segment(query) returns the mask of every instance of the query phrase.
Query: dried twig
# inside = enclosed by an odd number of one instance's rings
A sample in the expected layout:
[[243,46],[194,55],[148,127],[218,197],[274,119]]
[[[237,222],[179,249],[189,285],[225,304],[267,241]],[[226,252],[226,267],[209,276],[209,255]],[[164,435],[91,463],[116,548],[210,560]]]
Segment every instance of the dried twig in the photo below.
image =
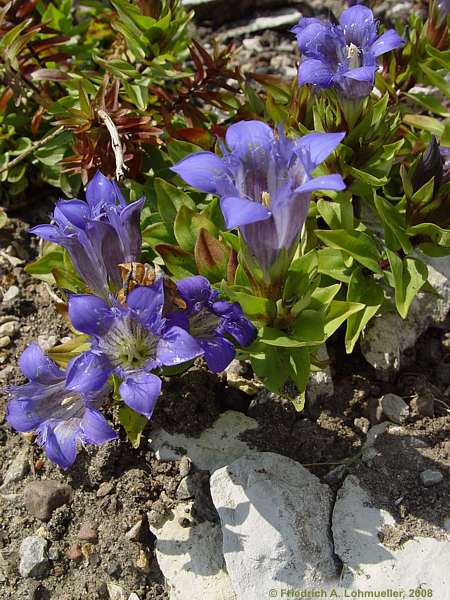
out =
[[113,121],[106,111],[102,109],[98,109],[97,113],[99,118],[102,120],[108,130],[111,138],[112,148],[115,156],[116,168],[116,179],[119,181],[124,178],[126,169],[124,162],[122,145],[121,143],[119,134]]
[[32,153],[37,149],[43,146],[65,130],[65,126],[60,126],[55,130],[51,132],[46,136],[40,140],[34,142],[31,146],[10,162],[0,168],[0,174],[12,168],[23,161],[26,157]]

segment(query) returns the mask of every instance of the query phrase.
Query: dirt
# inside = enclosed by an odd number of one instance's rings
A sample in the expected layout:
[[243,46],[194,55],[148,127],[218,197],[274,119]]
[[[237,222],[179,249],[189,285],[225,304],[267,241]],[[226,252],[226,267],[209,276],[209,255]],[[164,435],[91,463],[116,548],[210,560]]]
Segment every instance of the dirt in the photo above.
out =
[[[258,450],[275,452],[294,458],[337,490],[342,482],[342,475],[330,479],[330,472],[343,463],[346,472],[355,473],[375,503],[395,516],[397,524],[382,531],[380,540],[389,547],[398,547],[415,534],[443,538],[442,521],[450,515],[450,339],[449,328],[426,331],[410,355],[409,365],[391,383],[378,380],[374,371],[357,352],[350,357],[344,354],[342,339],[336,335],[329,347],[335,390],[334,397],[308,405],[303,413],[296,413],[291,403],[277,396],[256,407],[253,398],[227,385],[225,377],[208,373],[200,361],[187,373],[167,380],[152,420],[144,432],[140,448],[134,450],[121,432],[120,439],[104,446],[82,448],[73,468],[66,473],[55,467],[27,437],[13,432],[4,420],[6,393],[0,399],[0,484],[11,462],[24,447],[27,451],[29,474],[0,493],[0,600],[85,600],[108,599],[107,582],[114,582],[129,593],[136,592],[140,600],[162,600],[170,597],[155,557],[155,540],[149,529],[148,519],[158,519],[174,506],[181,476],[179,462],[159,463],[148,443],[151,428],[162,427],[171,433],[180,432],[196,437],[228,409],[238,410],[255,418],[259,426],[243,435],[245,441]],[[0,301],[0,320],[7,315],[18,318],[20,327],[8,346],[0,350],[0,388],[23,382],[16,361],[30,340],[59,343],[69,332],[66,322],[58,312],[48,286],[23,272],[23,265],[38,256],[38,241],[26,233],[29,226],[48,220],[52,202],[27,206],[25,219],[17,213],[0,232],[0,250],[25,263],[16,266],[0,255],[0,291],[2,296],[13,284],[19,288],[19,295],[7,304]],[[292,76],[297,54],[294,37],[283,32],[266,31],[252,35],[249,40],[237,39],[237,58],[245,71]],[[388,392],[400,394],[410,405],[412,415],[406,424],[391,429],[377,439],[375,447],[379,454],[368,466],[360,458],[368,427],[377,423],[376,405],[381,395]],[[28,512],[22,501],[23,490],[31,481],[48,478],[60,480],[73,488],[72,504],[56,509],[48,523],[42,523]],[[23,578],[18,574],[18,549],[23,538],[37,532],[47,538],[52,555],[50,573],[40,581]],[[209,496],[207,472],[199,474],[205,492],[196,499],[195,520],[214,519]],[[419,479],[424,469],[440,470],[444,481],[426,489]],[[98,543],[87,543],[78,538],[81,527],[89,522],[98,528]],[[139,539],[133,542],[126,534],[141,519],[143,523]],[[197,29],[201,40],[211,39],[211,29],[202,26]]]

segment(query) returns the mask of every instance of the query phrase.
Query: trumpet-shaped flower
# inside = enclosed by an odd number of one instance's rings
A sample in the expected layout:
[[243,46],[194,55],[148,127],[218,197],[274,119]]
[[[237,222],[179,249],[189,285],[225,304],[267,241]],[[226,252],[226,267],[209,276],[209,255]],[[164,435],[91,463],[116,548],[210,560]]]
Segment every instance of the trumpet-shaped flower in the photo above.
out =
[[243,239],[254,258],[267,276],[281,251],[290,254],[296,246],[309,209],[311,190],[341,190],[346,188],[341,176],[337,174],[313,177],[312,172],[337,146],[344,137],[344,133],[315,133],[294,139],[287,139],[281,129],[277,138],[270,127],[259,121],[241,121],[229,127],[225,138],[229,151],[224,147],[222,158],[210,152],[200,152],[190,155],[171,168],[194,188],[220,196],[221,209],[228,229],[239,228]]
[[30,232],[44,239],[62,246],[66,248],[77,271],[92,291],[104,297],[109,295],[110,284],[115,291],[121,287],[121,279],[118,265],[122,263],[133,262],[139,258],[141,247],[140,214],[144,203],[143,198],[128,205],[118,187],[116,182],[112,182],[98,172],[89,183],[86,190],[86,202],[77,199],[59,201],[54,210],[51,224],[34,227]]
[[209,369],[214,372],[219,372],[225,369],[234,358],[236,353],[234,344],[225,336],[230,336],[243,347],[248,346],[256,337],[256,327],[245,317],[239,304],[218,300],[218,292],[212,289],[208,280],[202,276],[194,276],[177,281],[177,288],[179,295],[186,302],[187,308],[183,311],[174,312],[168,316],[168,321],[183,327],[197,341],[202,349]]
[[108,395],[107,375],[100,357],[90,354],[82,354],[69,363],[66,373],[56,366],[42,351],[37,344],[30,344],[20,357],[19,362],[23,374],[29,379],[28,383],[10,388],[10,397],[7,410],[7,419],[13,428],[21,432],[36,431],[38,440],[51,460],[66,469],[72,465],[76,457],[77,449],[77,442],[99,444],[117,438],[116,434],[99,411],[101,405]]
[[298,79],[299,85],[311,84],[321,88],[336,87],[345,97],[354,99],[368,96],[373,88],[375,74],[377,67],[377,57],[404,44],[404,40],[392,28],[378,37],[378,25],[370,9],[365,6],[357,5],[344,10],[337,25],[314,18],[301,18],[299,22],[291,31],[296,34],[297,42],[303,58],[299,68]]
[[161,389],[161,379],[151,371],[162,366],[174,366],[187,362],[201,355],[203,351],[197,342],[183,329],[178,326],[169,326],[163,314],[164,302],[163,278],[151,286],[134,288],[128,296],[126,306],[116,303],[111,307],[101,298],[91,295],[74,295],[69,298],[69,316],[75,328],[92,337],[90,354],[97,356],[102,363],[105,373],[117,375],[121,380],[119,393],[124,402],[132,409],[150,418]]

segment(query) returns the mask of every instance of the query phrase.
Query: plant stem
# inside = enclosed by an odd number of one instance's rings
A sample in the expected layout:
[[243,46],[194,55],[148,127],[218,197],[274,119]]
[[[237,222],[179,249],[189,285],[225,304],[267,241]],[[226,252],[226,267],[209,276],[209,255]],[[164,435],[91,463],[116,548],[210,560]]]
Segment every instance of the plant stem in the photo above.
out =
[[64,126],[60,126],[55,130],[51,132],[46,136],[40,140],[34,142],[31,146],[10,162],[3,166],[0,170],[0,174],[14,167],[18,164],[22,162],[26,157],[32,153],[37,149],[43,146],[48,142],[64,131]]

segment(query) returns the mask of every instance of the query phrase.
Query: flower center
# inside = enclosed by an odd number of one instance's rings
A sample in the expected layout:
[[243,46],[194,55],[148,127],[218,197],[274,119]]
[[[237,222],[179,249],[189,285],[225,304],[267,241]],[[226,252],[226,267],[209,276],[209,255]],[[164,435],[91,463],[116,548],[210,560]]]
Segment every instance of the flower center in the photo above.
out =
[[347,46],[347,58],[349,61],[349,68],[352,69],[359,68],[360,66],[360,60],[359,58],[360,50],[355,44],[351,43]]
[[213,337],[214,334],[221,320],[221,318],[203,307],[199,312],[193,314],[189,319],[189,332],[193,337],[204,338]]
[[101,351],[105,353],[111,363],[115,368],[120,367],[127,369],[136,369],[145,365],[149,359],[156,359],[156,351],[159,338],[147,329],[139,322],[127,315],[114,322],[106,335],[101,338],[98,345]]
[[261,199],[263,206],[267,208],[270,206],[271,201],[271,197],[269,192],[265,191],[263,193],[262,191]]

